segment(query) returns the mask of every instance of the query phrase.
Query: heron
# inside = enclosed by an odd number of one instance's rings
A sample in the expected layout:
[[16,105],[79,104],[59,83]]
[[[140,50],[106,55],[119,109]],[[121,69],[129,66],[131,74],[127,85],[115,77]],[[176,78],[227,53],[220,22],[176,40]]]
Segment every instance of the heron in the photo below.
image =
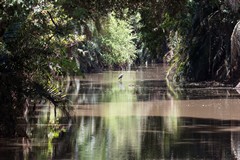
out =
[[121,73],[118,77],[118,78],[120,81],[123,77],[123,73]]

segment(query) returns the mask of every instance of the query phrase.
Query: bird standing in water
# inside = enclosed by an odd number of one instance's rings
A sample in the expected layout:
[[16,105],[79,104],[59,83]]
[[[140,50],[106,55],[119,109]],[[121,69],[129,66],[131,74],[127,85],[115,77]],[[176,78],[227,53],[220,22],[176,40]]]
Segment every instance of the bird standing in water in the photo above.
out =
[[122,72],[118,77],[119,80],[122,80],[123,76]]

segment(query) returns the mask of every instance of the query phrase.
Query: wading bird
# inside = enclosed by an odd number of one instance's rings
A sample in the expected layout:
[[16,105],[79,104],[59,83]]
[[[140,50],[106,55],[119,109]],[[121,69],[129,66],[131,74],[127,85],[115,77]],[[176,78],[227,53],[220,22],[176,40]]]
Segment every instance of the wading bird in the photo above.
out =
[[123,74],[120,74],[118,77],[119,81],[120,80],[123,78]]

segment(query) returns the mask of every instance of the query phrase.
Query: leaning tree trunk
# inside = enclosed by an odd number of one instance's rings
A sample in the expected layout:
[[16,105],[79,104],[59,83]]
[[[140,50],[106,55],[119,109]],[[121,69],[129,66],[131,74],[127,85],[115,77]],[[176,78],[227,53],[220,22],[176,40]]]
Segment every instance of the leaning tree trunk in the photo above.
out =
[[240,74],[239,76],[240,70],[240,20],[235,26],[233,32],[232,31],[231,42],[231,62],[232,74],[232,78],[235,79],[240,79]]

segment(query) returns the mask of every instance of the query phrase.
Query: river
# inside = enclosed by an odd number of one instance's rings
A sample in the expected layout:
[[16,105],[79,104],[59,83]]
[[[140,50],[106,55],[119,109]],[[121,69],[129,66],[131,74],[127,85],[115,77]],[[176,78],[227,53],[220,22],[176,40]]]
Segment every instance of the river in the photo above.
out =
[[[147,67],[141,67],[135,68],[130,71],[107,71],[102,73],[86,74],[85,78],[79,77],[71,77],[69,85],[67,88],[67,96],[71,103],[69,103],[71,119],[66,118],[59,109],[54,115],[54,108],[46,102],[42,102],[37,107],[36,116],[32,117],[28,117],[26,129],[30,138],[0,138],[0,160],[31,160],[54,159],[71,159],[78,160],[82,159],[93,160],[109,160],[116,159],[120,160],[141,159],[240,159],[240,98],[239,91],[229,87],[187,87],[183,88],[179,87],[168,87],[165,78],[167,67],[166,65],[151,65]],[[121,81],[117,78],[120,73],[124,74]]]

